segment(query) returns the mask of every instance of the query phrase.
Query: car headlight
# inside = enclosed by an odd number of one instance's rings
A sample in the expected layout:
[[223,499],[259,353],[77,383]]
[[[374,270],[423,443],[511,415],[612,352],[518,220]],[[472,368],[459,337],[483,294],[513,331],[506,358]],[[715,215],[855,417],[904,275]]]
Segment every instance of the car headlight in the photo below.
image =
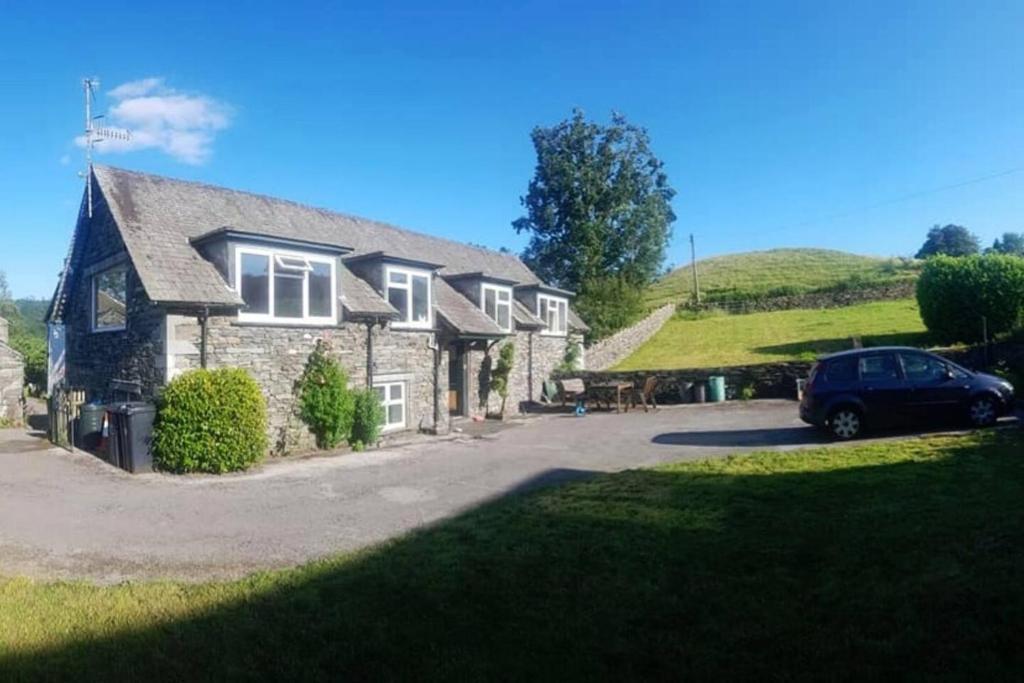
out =
[[1002,393],[1008,395],[1014,395],[1014,388],[1009,382],[1005,381],[1001,381],[999,385]]

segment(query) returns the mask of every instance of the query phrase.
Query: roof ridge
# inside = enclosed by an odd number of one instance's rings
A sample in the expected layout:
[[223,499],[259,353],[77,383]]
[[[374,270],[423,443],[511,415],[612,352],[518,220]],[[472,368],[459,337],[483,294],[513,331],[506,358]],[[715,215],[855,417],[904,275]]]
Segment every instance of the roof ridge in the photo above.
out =
[[211,190],[230,193],[292,206],[349,220],[371,224],[389,229],[421,236],[489,254],[494,254],[517,262],[525,266],[521,259],[512,252],[507,252],[407,228],[366,217],[302,203],[297,201],[246,190],[242,190],[195,180],[188,180],[101,164],[94,164],[92,169],[117,174],[125,174]]

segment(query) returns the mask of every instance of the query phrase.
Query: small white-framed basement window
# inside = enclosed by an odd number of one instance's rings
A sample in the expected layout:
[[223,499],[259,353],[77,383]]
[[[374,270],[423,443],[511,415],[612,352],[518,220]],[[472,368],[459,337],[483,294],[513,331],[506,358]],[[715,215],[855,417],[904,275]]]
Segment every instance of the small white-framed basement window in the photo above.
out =
[[486,283],[482,283],[480,300],[483,312],[495,322],[499,328],[506,332],[511,331],[511,311],[512,291],[511,287]]
[[429,329],[432,327],[431,271],[387,265],[385,269],[385,276],[387,300],[399,313],[399,318],[392,323],[393,328]]
[[329,256],[248,246],[238,246],[235,255],[236,277],[235,288],[245,302],[238,315],[240,321],[250,322],[291,323],[333,325],[337,318],[336,260]]
[[93,332],[119,331],[126,329],[127,315],[127,283],[128,267],[125,263],[94,274],[92,280],[91,315],[91,326]]
[[567,300],[564,298],[541,294],[537,294],[537,316],[546,324],[546,328],[541,332],[542,335],[563,336],[567,335]]
[[382,427],[383,432],[405,429],[406,424],[406,384],[402,381],[374,383],[374,389],[384,409],[384,423]]

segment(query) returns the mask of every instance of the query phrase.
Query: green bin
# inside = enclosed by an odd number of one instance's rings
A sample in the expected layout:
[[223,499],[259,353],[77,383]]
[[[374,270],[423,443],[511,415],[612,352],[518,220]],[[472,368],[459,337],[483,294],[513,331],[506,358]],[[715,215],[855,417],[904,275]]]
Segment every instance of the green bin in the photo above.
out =
[[722,402],[726,400],[726,391],[725,376],[712,376],[708,378],[709,388],[709,397],[711,402]]

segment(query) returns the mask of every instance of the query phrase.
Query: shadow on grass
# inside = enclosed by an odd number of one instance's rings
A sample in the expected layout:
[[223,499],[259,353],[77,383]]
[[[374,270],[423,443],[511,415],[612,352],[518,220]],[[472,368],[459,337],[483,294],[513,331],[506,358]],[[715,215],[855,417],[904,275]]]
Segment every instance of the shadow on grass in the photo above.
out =
[[[755,347],[752,351],[756,353],[789,357],[804,357],[810,361],[820,355],[852,349],[853,345],[850,337],[808,340],[783,344]],[[862,345],[866,347],[895,346],[906,346],[924,348],[931,343],[927,332],[883,335],[865,335],[860,337]]]
[[[758,456],[747,465],[630,471],[507,498],[361,554],[238,584],[238,595],[206,612],[91,637],[95,623],[118,623],[113,614],[76,615],[71,607],[62,618],[82,620],[70,641],[32,652],[5,651],[0,633],[0,670],[8,679],[129,680],[825,680],[953,677],[993,680],[1020,676],[1024,658],[1024,462],[1019,431],[953,440],[942,454],[930,451],[926,441],[877,446],[864,457],[851,448]],[[111,588],[82,587],[132,602],[132,586]],[[178,601],[203,587],[168,586]],[[919,449],[896,458],[885,447]],[[775,462],[777,473],[767,476],[766,462]]]

